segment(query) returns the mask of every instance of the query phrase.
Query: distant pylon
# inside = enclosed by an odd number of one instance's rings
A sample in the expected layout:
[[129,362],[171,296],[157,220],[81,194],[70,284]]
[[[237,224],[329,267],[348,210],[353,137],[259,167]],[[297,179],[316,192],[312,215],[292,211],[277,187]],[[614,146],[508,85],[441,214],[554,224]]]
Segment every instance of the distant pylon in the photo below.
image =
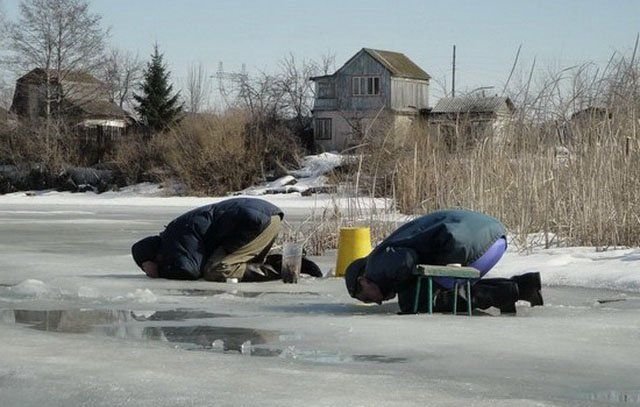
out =
[[230,104],[229,99],[229,93],[227,90],[227,82],[231,82],[234,89],[239,88],[242,92],[242,84],[247,80],[248,76],[246,69],[246,64],[243,63],[240,72],[226,72],[225,73],[222,60],[218,65],[218,69],[215,76],[218,82],[218,90],[227,108]]

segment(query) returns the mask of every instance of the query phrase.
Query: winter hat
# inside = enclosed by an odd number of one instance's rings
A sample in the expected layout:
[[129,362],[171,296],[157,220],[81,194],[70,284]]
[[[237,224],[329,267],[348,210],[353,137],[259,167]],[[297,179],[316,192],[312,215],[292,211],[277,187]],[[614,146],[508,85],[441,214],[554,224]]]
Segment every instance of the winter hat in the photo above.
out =
[[149,236],[137,242],[133,245],[131,249],[133,258],[137,265],[142,269],[142,263],[150,260],[154,260],[160,248],[161,240],[159,236]]
[[348,291],[351,297],[355,298],[358,287],[359,286],[358,279],[361,276],[365,274],[366,268],[367,257],[363,257],[355,260],[347,267],[345,274],[345,283]]

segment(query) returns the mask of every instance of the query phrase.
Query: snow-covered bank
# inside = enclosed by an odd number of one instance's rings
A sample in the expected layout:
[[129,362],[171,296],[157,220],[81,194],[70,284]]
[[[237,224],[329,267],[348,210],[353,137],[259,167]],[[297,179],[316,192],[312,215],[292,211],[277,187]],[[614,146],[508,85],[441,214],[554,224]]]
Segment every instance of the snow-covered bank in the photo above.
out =
[[640,292],[640,248],[632,248],[603,251],[598,251],[593,247],[573,247],[571,248],[537,249],[529,254],[508,253],[495,269],[490,272],[488,276],[499,277],[506,277],[528,271],[540,271],[545,285],[566,286],[620,290],[634,292]]
[[234,197],[239,197],[243,196],[267,200],[286,210],[291,209],[322,210],[326,208],[338,207],[343,209],[356,206],[362,209],[375,209],[379,211],[389,211],[393,206],[389,199],[379,199],[338,197],[328,194],[316,194],[309,196],[303,196],[297,192],[285,194],[270,194],[257,197],[253,195],[240,195],[220,197],[164,196],[164,191],[156,184],[140,184],[124,188],[119,191],[111,191],[98,194],[91,192],[77,193],[61,192],[50,190],[34,192],[18,192],[0,195],[0,204],[23,205],[76,205],[109,206],[192,207],[213,203]]

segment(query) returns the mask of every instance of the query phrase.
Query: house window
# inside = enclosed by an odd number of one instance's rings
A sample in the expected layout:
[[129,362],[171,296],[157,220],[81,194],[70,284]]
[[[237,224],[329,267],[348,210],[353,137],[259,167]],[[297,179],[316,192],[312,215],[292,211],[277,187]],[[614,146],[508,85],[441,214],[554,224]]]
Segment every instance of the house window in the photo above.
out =
[[352,78],[352,92],[354,96],[371,96],[380,94],[380,77],[374,77],[356,76]]
[[315,119],[315,136],[316,140],[331,140],[332,136],[332,119],[328,118],[324,118],[320,119]]

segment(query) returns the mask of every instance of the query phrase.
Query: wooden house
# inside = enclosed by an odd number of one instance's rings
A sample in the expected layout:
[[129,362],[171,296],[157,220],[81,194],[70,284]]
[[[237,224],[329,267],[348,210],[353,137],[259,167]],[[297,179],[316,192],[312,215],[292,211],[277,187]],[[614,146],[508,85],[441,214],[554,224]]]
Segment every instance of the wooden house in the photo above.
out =
[[114,140],[123,135],[127,129],[134,121],[130,115],[116,104],[110,100],[104,84],[90,74],[83,72],[70,72],[60,73],[54,70],[47,71],[37,67],[17,80],[11,109],[22,121],[34,121],[44,117],[51,117],[60,119],[69,126],[75,128],[89,140],[94,139],[99,142],[106,140]]
[[315,96],[313,114],[314,139],[317,147],[322,150],[341,150],[361,143],[373,127],[384,120],[391,121],[392,126],[403,126],[419,116],[420,112],[428,109],[430,76],[403,53],[363,48],[333,74],[310,78],[315,84]]

